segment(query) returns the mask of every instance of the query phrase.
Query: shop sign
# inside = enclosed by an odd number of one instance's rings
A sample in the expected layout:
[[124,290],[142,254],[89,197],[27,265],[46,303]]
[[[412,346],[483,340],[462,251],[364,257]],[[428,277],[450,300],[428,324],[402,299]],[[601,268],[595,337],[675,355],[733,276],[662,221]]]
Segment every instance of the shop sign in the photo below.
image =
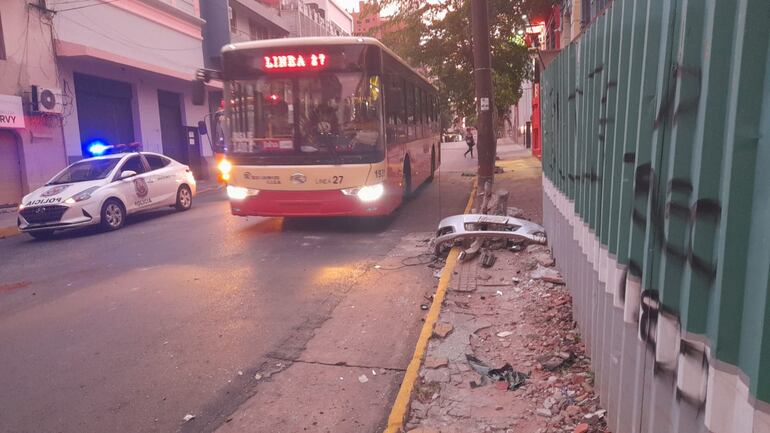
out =
[[24,128],[25,124],[22,101],[21,97],[9,95],[0,95],[0,128]]

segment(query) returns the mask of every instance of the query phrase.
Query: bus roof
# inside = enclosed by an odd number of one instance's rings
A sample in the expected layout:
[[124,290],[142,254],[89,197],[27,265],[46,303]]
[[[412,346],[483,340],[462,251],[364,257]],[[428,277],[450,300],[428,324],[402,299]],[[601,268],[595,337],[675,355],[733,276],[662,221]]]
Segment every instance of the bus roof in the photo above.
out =
[[377,46],[390,55],[399,62],[428,84],[435,89],[435,86],[424,76],[377,39],[370,37],[344,36],[329,36],[327,37],[305,37],[285,38],[262,40],[242,42],[225,45],[222,49],[222,53],[244,50],[254,49],[284,47],[293,47],[311,45],[351,45],[360,44]]

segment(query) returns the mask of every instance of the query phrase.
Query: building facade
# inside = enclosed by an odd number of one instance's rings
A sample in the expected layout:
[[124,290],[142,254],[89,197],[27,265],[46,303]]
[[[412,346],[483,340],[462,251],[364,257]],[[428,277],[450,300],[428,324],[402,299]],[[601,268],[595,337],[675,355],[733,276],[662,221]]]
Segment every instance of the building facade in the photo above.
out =
[[282,4],[282,13],[290,30],[290,36],[295,37],[322,36],[350,36],[353,30],[353,17],[333,0],[285,0]]
[[353,20],[353,34],[359,36],[370,36],[378,39],[382,39],[382,29],[384,21],[380,14],[381,10],[379,3],[367,1],[359,1],[358,11],[351,12]]
[[55,45],[63,99],[65,104],[63,128],[67,159],[71,162],[89,155],[88,147],[93,142],[103,142],[107,144],[139,142],[145,150],[163,153],[190,166],[199,178],[208,177],[211,149],[202,145],[197,133],[197,122],[203,119],[207,110],[192,104],[190,83],[197,69],[203,67],[203,25],[198,0],[124,0],[112,3],[92,2],[73,7],[65,0],[48,2],[54,12]]
[[57,67],[52,50],[51,14],[44,9],[20,0],[5,0],[0,9],[0,208],[15,206],[24,194],[38,187],[64,166],[67,160],[62,133],[62,106],[60,101],[47,109],[41,102],[49,106],[50,98],[43,101],[39,98],[47,90],[58,89],[60,85],[57,75]]

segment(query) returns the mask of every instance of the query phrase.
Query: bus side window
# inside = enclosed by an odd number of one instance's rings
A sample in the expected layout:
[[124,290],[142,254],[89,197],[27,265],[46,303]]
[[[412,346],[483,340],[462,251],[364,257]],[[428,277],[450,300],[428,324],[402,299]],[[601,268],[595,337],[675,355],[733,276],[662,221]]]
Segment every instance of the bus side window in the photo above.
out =
[[415,89],[415,114],[416,134],[417,138],[423,138],[423,120],[422,113],[423,109],[422,100],[422,91],[418,85]]
[[435,96],[431,95],[429,98],[431,107],[431,133],[434,134],[437,132],[437,109],[436,100]]
[[436,134],[440,132],[441,125],[440,124],[440,114],[441,112],[438,100],[436,96],[432,97],[433,101],[434,116],[433,123],[433,133]]
[[407,98],[406,102],[407,106],[407,114],[408,134],[410,140],[416,138],[415,130],[415,87],[412,82],[408,82],[406,87],[407,91]]
[[435,107],[434,106],[433,100],[433,96],[429,94],[427,96],[427,102],[429,107],[428,116],[428,130],[430,136],[434,133],[434,123],[433,123]]
[[405,82],[403,78],[397,76],[396,80],[398,87],[398,91],[399,99],[398,97],[397,121],[397,141],[400,143],[407,141],[406,101],[406,93]]
[[423,133],[424,137],[429,137],[431,129],[430,120],[430,107],[429,103],[430,101],[428,93],[425,91],[422,92],[423,112],[422,116],[423,122]]
[[395,130],[396,124],[394,112],[395,98],[395,93],[393,83],[393,78],[390,74],[386,74],[384,80],[385,124],[386,142],[389,144],[395,143],[395,136],[396,134]]

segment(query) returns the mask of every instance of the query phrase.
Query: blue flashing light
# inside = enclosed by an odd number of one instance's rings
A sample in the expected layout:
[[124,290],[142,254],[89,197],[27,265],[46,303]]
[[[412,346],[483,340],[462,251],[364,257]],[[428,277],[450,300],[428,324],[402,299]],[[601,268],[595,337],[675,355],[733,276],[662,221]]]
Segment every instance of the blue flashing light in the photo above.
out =
[[112,146],[110,146],[101,141],[97,140],[89,144],[87,148],[89,153],[93,156],[101,156],[105,154]]

